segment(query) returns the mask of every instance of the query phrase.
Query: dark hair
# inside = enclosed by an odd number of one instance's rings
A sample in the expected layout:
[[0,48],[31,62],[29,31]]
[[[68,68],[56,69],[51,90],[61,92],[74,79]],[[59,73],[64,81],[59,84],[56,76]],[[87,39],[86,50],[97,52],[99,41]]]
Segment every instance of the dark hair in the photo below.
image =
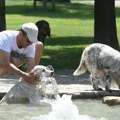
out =
[[50,27],[48,22],[44,20],[41,20],[36,22],[36,26],[38,27],[38,38],[37,36],[38,40],[39,41],[41,41],[44,45],[45,41],[45,40],[47,36],[50,37],[51,37],[51,32]]
[[19,31],[20,31],[24,34],[22,35],[27,35],[27,34],[24,30],[20,29]]

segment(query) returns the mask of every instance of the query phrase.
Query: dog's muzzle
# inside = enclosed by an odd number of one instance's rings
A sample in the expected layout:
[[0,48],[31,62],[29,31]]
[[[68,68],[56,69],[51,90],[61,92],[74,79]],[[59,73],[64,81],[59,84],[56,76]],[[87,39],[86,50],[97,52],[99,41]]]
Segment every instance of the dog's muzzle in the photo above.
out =
[[54,68],[50,65],[49,64],[46,68],[51,71],[51,76],[55,75],[54,74]]

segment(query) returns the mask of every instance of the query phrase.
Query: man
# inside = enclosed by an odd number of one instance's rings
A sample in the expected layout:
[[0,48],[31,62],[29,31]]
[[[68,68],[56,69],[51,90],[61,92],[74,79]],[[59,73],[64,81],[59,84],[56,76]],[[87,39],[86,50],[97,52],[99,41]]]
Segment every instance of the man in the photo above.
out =
[[[18,75],[22,77],[28,82],[32,83],[36,82],[36,78],[30,73],[29,73],[33,68],[35,64],[34,65],[35,48],[35,44],[32,44],[37,42],[38,29],[36,25],[33,23],[25,23],[27,24],[23,24],[20,30],[20,31],[7,30],[2,32],[0,32],[0,76],[6,75],[7,73],[11,72]],[[20,64],[19,59],[12,57],[11,58],[11,54],[12,50],[14,54],[15,52],[21,55],[24,55],[26,59],[27,68],[26,72],[23,71],[18,68],[19,64]]]
[[36,26],[38,27],[38,34],[37,39],[38,37],[38,41],[39,42],[35,43],[35,65],[38,65],[39,64],[42,57],[42,55],[45,45],[45,43],[47,36],[50,37],[51,37],[51,31],[49,23],[45,20],[41,20],[36,22]]

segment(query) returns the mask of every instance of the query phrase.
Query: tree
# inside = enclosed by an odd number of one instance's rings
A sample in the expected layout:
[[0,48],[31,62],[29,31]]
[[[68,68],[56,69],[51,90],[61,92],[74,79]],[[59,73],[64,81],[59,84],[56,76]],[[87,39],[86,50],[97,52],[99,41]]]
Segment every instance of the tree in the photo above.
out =
[[47,10],[47,0],[42,0],[43,4],[43,10]]
[[106,44],[112,47],[117,50],[119,50],[119,45],[117,36],[116,23],[115,16],[116,18],[115,13],[115,0],[95,0],[95,6],[94,11],[95,17],[94,15],[95,19],[95,23],[94,27],[95,25],[94,32],[94,42],[97,43],[101,43]]
[[6,25],[5,12],[5,0],[0,0],[0,31],[2,31],[6,29]]
[[50,10],[55,11],[55,6],[56,0],[52,0],[52,9]]
[[[48,8],[47,3],[50,2],[51,2],[52,6],[51,10],[54,11],[55,11],[55,1],[57,0],[42,0],[43,5],[42,8],[42,10],[46,11]],[[36,7],[36,5],[37,1],[41,1],[41,0],[33,0],[34,7]]]

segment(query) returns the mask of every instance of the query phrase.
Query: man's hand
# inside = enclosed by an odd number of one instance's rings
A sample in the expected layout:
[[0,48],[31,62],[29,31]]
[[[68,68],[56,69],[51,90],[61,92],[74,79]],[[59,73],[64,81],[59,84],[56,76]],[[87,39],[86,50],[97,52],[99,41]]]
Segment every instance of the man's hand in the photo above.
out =
[[29,73],[25,73],[23,78],[24,78],[25,81],[32,84],[36,84],[38,81],[37,76],[33,75],[35,74]]

